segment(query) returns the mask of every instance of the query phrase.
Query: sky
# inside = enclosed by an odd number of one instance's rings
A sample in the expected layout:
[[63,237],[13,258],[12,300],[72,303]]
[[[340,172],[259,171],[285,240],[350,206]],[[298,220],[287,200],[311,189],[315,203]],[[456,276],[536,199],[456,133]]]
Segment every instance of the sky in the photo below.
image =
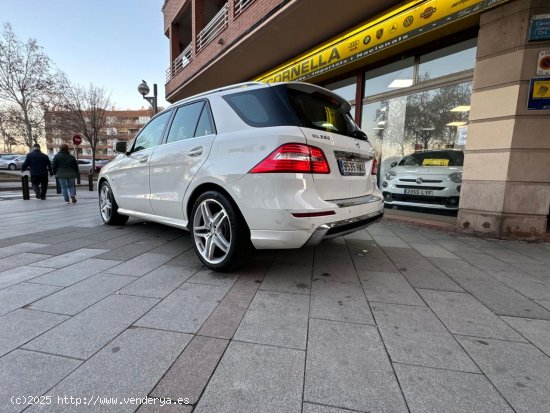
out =
[[169,42],[163,31],[163,15],[161,9],[165,0],[0,0],[0,26],[3,31],[3,23],[10,23],[17,36],[24,41],[33,37],[59,69],[66,73],[72,82],[85,86],[91,83],[104,89],[111,94],[111,100],[117,109],[137,109],[150,107],[137,91],[137,86],[143,80],[147,81],[152,93],[154,82],[158,85],[158,105],[166,107],[170,104],[164,100],[164,86],[166,78],[166,70],[169,66]]

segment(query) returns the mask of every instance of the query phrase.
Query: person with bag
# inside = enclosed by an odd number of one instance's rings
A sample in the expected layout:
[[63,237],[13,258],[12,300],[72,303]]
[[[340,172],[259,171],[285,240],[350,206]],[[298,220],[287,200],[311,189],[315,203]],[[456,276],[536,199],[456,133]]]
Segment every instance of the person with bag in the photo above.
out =
[[74,156],[69,153],[69,148],[67,144],[62,144],[58,153],[53,157],[53,173],[59,181],[64,199],[67,205],[77,202],[76,195],[75,179],[80,172],[79,171],[78,164]]
[[33,145],[33,152],[28,153],[21,169],[22,173],[29,169],[30,169],[31,183],[37,199],[45,200],[48,187],[48,173],[52,175],[52,168],[50,160],[47,155],[41,152],[40,145],[37,143]]

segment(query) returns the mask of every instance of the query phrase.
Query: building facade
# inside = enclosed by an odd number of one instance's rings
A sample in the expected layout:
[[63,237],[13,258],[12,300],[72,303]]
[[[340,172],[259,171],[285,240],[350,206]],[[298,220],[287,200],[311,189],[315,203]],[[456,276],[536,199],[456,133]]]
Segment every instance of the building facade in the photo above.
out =
[[503,238],[535,239],[543,237],[547,230],[550,200],[550,2],[546,0],[412,0],[403,2],[387,0],[360,1],[296,0],[166,0],[163,8],[165,33],[170,43],[170,65],[167,71],[166,100],[173,102],[200,92],[229,84],[254,80],[263,82],[306,81],[327,87],[350,101],[356,121],[368,135],[381,159],[381,181],[393,161],[420,149],[454,148],[464,151],[464,159],[457,225],[459,231]]
[[[116,141],[129,141],[134,138],[143,125],[148,122],[152,115],[152,110],[148,109],[143,109],[139,110],[110,110],[107,115],[105,125],[98,133],[99,141],[96,150],[96,160],[102,159],[109,160],[115,156],[114,147]],[[46,125],[46,143],[47,153],[51,155],[57,153],[61,144],[66,143],[75,151],[77,150],[79,159],[92,159],[92,150],[89,143],[84,139],[77,149],[74,146],[71,139],[76,131],[68,130],[63,121],[63,112],[48,112],[45,117]]]

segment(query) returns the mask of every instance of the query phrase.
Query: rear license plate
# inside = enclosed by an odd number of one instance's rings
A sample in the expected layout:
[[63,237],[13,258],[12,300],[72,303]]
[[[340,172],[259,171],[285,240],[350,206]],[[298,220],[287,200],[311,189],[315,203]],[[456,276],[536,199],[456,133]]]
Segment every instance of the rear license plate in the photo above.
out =
[[341,174],[346,176],[353,175],[365,175],[366,171],[365,162],[349,161],[339,159],[338,163]]
[[404,192],[405,194],[412,195],[432,196],[433,196],[433,190],[413,189],[405,189]]

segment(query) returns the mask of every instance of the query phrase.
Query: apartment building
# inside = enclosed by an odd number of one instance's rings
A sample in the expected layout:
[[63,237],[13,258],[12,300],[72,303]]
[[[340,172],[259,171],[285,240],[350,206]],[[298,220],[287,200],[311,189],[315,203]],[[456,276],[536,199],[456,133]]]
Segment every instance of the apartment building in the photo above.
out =
[[[123,140],[128,141],[134,138],[137,133],[141,128],[152,116],[152,109],[141,109],[139,110],[110,110],[107,115],[105,125],[98,133],[99,141],[96,151],[96,159],[111,159],[115,156],[114,147],[115,142]],[[74,131],[67,129],[63,122],[63,112],[49,112],[46,116],[46,146],[48,154],[56,154],[61,143],[67,143],[75,151],[76,149],[72,142],[72,138]],[[92,151],[88,141],[84,138],[82,144],[78,146],[78,157],[82,159],[92,159]]]

